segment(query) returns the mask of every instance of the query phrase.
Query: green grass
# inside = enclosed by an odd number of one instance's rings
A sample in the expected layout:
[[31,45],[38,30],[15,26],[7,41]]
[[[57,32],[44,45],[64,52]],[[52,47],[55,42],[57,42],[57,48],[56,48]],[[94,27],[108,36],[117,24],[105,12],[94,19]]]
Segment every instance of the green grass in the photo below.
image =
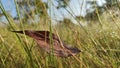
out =
[[[52,57],[55,59],[51,60],[50,59],[49,54],[47,54],[43,51],[39,47],[34,40],[28,37],[25,37],[28,39],[25,39],[24,35],[17,35],[21,38],[19,40],[16,34],[8,30],[8,26],[6,27],[1,27],[0,30],[1,31],[0,36],[1,41],[0,42],[0,67],[9,68],[9,67],[16,68],[16,67],[19,68],[23,67],[26,68],[30,67],[45,68],[53,67],[66,68],[79,68],[77,67],[86,68],[106,68],[104,67],[111,68],[109,67],[118,68],[120,64],[120,55],[119,57],[120,51],[120,44],[119,31],[113,24],[112,30],[107,24],[106,26],[108,27],[101,27],[98,25],[96,25],[85,27],[89,34],[87,34],[78,26],[72,28],[76,30],[73,30],[67,27],[63,25],[57,25],[52,27],[56,29],[54,29],[53,32],[58,32],[59,36],[66,42],[75,46],[82,50],[82,52],[77,55],[76,56],[76,57],[61,58],[59,57]],[[45,30],[43,29],[49,30],[48,26],[44,26],[44,29],[40,27],[42,27],[43,26],[39,26],[36,28],[34,27],[38,25],[39,24],[34,24],[34,26],[30,24],[28,25],[23,25],[26,27],[23,29],[41,30]],[[21,28],[19,26],[15,26],[19,29]],[[111,25],[112,27],[112,24]],[[57,31],[54,31],[55,30]]]
[[[4,26],[0,27],[0,68],[119,68],[120,66],[120,32],[119,28],[120,26],[119,22],[120,22],[118,17],[113,17],[113,15],[108,12],[103,13],[103,15],[99,16],[99,20],[95,22],[96,21],[90,21],[91,24],[87,26],[82,27],[82,29],[79,25],[69,24],[69,25],[64,23],[55,25],[56,26],[49,26],[51,25],[49,21],[50,20],[45,21],[43,20],[38,23],[26,24],[28,23],[23,22],[22,23],[20,19],[20,23],[14,23],[14,21],[6,12],[2,6],[0,6],[1,9],[8,21],[8,24]],[[78,47],[82,52],[74,56],[66,58],[56,57],[57,56],[52,56],[43,51],[36,43],[33,39],[27,36],[19,34],[14,34],[16,33],[11,32],[11,30],[25,30],[23,29],[30,30],[48,30],[59,35],[62,40],[71,45],[74,46]],[[17,8],[18,15],[20,14],[18,9]],[[47,22],[47,24],[43,24],[43,22]]]

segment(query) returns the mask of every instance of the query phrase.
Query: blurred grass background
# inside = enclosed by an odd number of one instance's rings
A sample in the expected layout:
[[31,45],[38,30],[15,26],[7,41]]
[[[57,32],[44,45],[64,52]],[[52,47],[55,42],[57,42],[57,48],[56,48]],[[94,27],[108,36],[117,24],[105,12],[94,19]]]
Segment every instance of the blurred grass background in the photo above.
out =
[[[120,32],[119,28],[120,28],[119,14],[116,14],[116,12],[120,13],[119,10],[119,6],[116,6],[114,7],[118,9],[110,8],[108,10],[108,6],[106,9],[103,13],[99,15],[99,13],[97,14],[98,9],[97,11],[96,9],[96,17],[99,18],[94,20],[95,16],[90,20],[88,21],[89,17],[86,21],[86,18],[81,18],[78,17],[79,20],[77,21],[80,21],[85,22],[83,21],[89,22],[86,26],[82,26],[81,28],[81,24],[77,25],[73,23],[68,19],[65,19],[59,23],[52,25],[51,19],[47,17],[49,16],[47,15],[43,15],[47,13],[46,12],[45,7],[43,7],[44,11],[43,12],[42,18],[39,19],[41,19],[38,23],[34,22],[34,17],[33,17],[25,12],[27,16],[28,17],[33,20],[33,23],[26,23],[27,21],[26,17],[21,19],[20,14],[21,16],[20,9],[17,7],[20,6],[15,0],[17,13],[18,13],[19,23],[14,23],[16,22],[7,12],[2,6],[2,4],[0,7],[2,11],[8,22],[8,24],[6,24],[0,27],[0,68],[119,68],[120,66],[120,35],[119,37]],[[70,57],[66,58],[56,57],[56,56],[51,59],[49,54],[48,54],[43,51],[39,47],[33,39],[28,37],[24,35],[16,34],[10,31],[12,31],[13,30],[52,30],[53,33],[58,33],[58,34],[62,40],[71,45],[78,47],[82,52],[77,55],[74,57]],[[36,12],[34,11],[32,12],[33,16],[34,16]],[[37,3],[35,4],[40,5],[42,4],[37,4]],[[29,1],[28,4],[30,6]]]

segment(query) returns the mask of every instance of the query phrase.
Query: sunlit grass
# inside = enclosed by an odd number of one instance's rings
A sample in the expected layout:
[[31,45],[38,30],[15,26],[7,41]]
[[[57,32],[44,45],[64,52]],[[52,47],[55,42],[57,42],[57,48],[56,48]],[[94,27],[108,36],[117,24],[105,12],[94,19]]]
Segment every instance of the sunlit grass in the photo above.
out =
[[[102,28],[97,25],[96,25],[92,27],[91,26],[85,27],[89,33],[89,35],[79,28],[79,26],[73,28],[77,30],[72,31],[70,28],[66,27],[62,27],[61,28],[62,24],[59,28],[57,24],[57,28],[56,26],[52,27],[57,29],[54,29],[56,30],[61,38],[62,39],[66,42],[72,45],[77,47],[83,51],[77,55],[76,56],[80,61],[80,62],[75,59],[74,57],[62,58],[58,57],[54,57],[54,60],[51,62],[54,62],[54,64],[51,63],[49,58],[49,54],[48,54],[41,50],[34,40],[28,37],[25,38],[27,38],[27,42],[25,39],[23,35],[19,35],[22,42],[20,42],[15,33],[13,33],[10,31],[9,31],[7,27],[1,28],[0,29],[1,33],[0,38],[1,39],[0,44],[1,44],[0,49],[0,66],[3,67],[31,67],[32,64],[34,68],[35,67],[56,67],[65,68],[72,67],[70,68],[75,67],[88,67],[92,68],[101,67],[99,68],[106,67],[115,67],[113,68],[119,67],[120,62],[119,57],[120,59],[119,53],[120,55],[119,40],[120,40],[119,35],[119,30],[115,29],[117,27],[111,27],[112,29],[111,29],[107,27]],[[34,24],[34,26],[32,25],[26,25],[25,29],[39,30],[43,30],[40,25],[38,28],[33,27],[37,25]],[[44,28],[49,29],[45,25]],[[28,51],[26,51],[26,48],[28,48]],[[23,45],[26,46],[28,47],[23,47]],[[53,30],[54,34],[56,32]],[[18,28],[19,30],[19,25]],[[112,24],[110,25],[112,26]],[[31,55],[31,59],[30,57]],[[29,53],[31,54],[28,54]]]
[[[99,20],[95,22],[91,21],[91,25],[85,26],[81,28],[80,25],[69,24],[61,23],[50,27],[50,20],[46,19],[48,21],[42,20],[38,23],[34,22],[29,24],[25,22],[17,23],[15,23],[13,19],[7,15],[6,11],[1,7],[3,13],[4,11],[4,14],[8,21],[8,24],[3,27],[0,27],[0,68],[44,68],[88,68],[119,68],[120,66],[120,55],[119,57],[120,51],[120,38],[119,34],[120,34],[119,26],[120,26],[119,22],[120,22],[118,17],[115,17],[107,11],[107,12],[100,16],[98,14]],[[52,32],[59,35],[62,40],[70,45],[74,46],[80,49],[82,52],[75,56],[70,57],[66,58],[56,57],[56,56],[51,59],[50,55],[43,51],[37,44],[33,39],[27,36],[19,34],[14,34],[16,33],[10,32],[13,30],[53,30],[50,32]],[[44,21],[47,24],[43,24]],[[18,14],[20,14],[18,9]]]

